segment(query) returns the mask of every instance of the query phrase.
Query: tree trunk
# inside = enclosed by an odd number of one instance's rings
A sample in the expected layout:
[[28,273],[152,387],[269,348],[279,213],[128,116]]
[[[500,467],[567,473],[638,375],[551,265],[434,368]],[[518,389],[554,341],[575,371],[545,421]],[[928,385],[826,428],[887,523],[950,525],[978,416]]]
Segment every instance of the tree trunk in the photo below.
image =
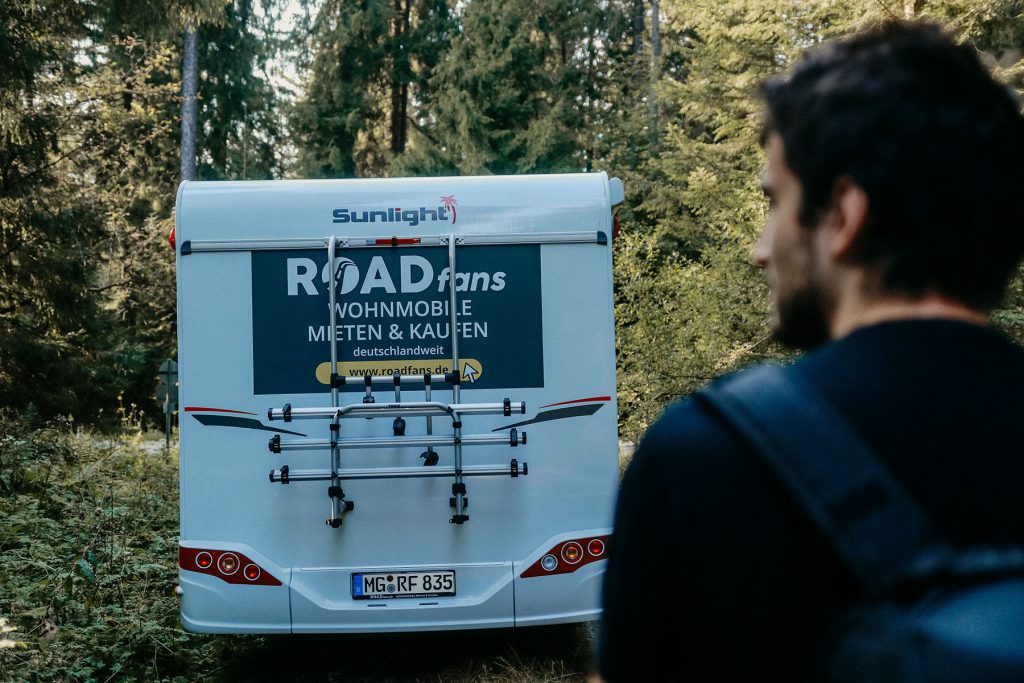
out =
[[661,54],[660,35],[659,0],[652,0],[651,33],[651,57],[649,98],[650,116],[650,132],[652,145],[657,148],[659,137],[659,111],[656,92],[656,87],[660,74],[660,58]]
[[197,90],[197,32],[195,28],[185,30],[184,37],[182,87],[182,108],[181,141],[180,153],[181,163],[180,173],[182,181],[195,179],[196,171]]
[[636,55],[641,53],[643,49],[644,15],[644,7],[643,0],[633,0],[631,13],[632,23],[632,54]]
[[393,67],[391,92],[391,151],[396,154],[404,152],[408,133],[408,85],[409,71],[407,47],[405,43],[408,38],[410,17],[410,0],[394,0],[395,18],[393,28],[395,51],[393,58]]

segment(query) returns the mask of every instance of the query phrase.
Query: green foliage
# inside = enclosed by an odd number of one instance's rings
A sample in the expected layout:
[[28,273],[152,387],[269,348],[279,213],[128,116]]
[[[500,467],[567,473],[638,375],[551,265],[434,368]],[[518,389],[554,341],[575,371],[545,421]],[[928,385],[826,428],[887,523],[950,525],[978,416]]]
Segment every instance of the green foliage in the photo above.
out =
[[255,11],[254,0],[234,0],[226,3],[221,21],[201,24],[198,36],[200,75],[198,90],[200,128],[197,147],[202,151],[198,171],[199,179],[267,179],[281,175],[281,161],[277,150],[281,137],[277,98],[269,83],[261,77],[271,53],[269,21],[274,17],[264,12],[262,19]]
[[460,174],[518,173],[587,170],[592,167],[596,141],[593,125],[607,105],[602,96],[617,45],[625,40],[625,21],[616,6],[570,0],[543,0],[539,2],[505,2],[501,0],[473,0],[460,15],[461,29],[450,50],[429,81],[434,93],[428,107],[420,112],[414,148],[396,164],[401,173]]
[[[391,14],[389,3],[384,0],[370,0],[364,3],[328,0],[321,8],[313,25],[314,55],[306,96],[296,107],[292,117],[293,132],[300,145],[299,165],[306,177],[351,177],[357,174],[357,154],[380,155],[380,144],[356,146],[360,136],[376,139],[382,120],[383,79]],[[379,165],[370,161],[363,164],[363,172]]]
[[601,130],[605,118],[616,118],[603,94],[615,79],[614,67],[623,56],[619,46],[625,42],[626,19],[619,4],[556,0],[533,3],[480,0],[457,6],[457,15],[446,0],[373,0],[361,3],[328,0],[322,4],[309,28],[311,55],[305,96],[296,103],[290,119],[298,154],[297,169],[301,175],[342,177],[392,174],[495,173],[590,170],[608,145]]
[[56,422],[37,429],[12,412],[2,411],[0,421],[0,614],[14,625],[21,647],[0,650],[0,680],[83,681],[171,679],[188,672],[187,681],[217,667],[218,644],[182,633],[177,624],[177,599],[174,595],[177,522],[176,458],[126,449],[117,441],[104,443],[72,432],[70,422]]
[[325,0],[310,28],[312,57],[305,97],[296,104],[290,120],[299,149],[297,168],[305,177],[342,177],[384,175],[391,155],[403,151],[407,134],[410,104],[430,97],[426,79],[447,50],[452,33],[456,28],[451,10],[445,0],[369,0],[357,3],[341,0]]
[[[671,0],[662,5],[668,26],[665,64],[657,90],[662,110],[670,113],[660,132],[658,148],[635,157],[636,168],[625,171],[628,207],[621,213],[626,237],[617,243],[616,266],[620,407],[624,437],[635,436],[670,398],[687,394],[715,377],[761,357],[787,357],[788,352],[770,340],[766,330],[767,292],[759,273],[748,263],[767,208],[756,181],[764,159],[758,143],[761,112],[755,89],[764,78],[788,67],[802,50],[886,17],[903,16],[904,4],[874,0],[803,2],[794,0]],[[1024,4],[1017,0],[934,0],[923,3],[923,13],[946,23],[957,36],[978,48],[999,77],[1024,91],[1024,62],[1019,47],[1024,39]],[[1019,340],[1024,340],[1024,285],[1018,277],[994,321]]]
[[[638,172],[646,181],[633,193],[635,229],[639,234],[620,240],[616,254],[620,403],[624,436],[636,436],[654,417],[667,400],[690,393],[712,379],[756,359],[784,353],[770,339],[766,326],[767,290],[749,258],[767,210],[759,189],[758,174],[764,162],[758,141],[760,121],[756,87],[763,78],[782,69],[798,51],[834,20],[827,2],[808,10],[804,3],[767,0],[763,2],[713,2],[708,0],[664,5],[674,43],[668,45],[667,64],[676,66],[662,74],[657,91],[665,111],[672,113],[661,131],[657,153],[642,161]],[[634,274],[641,262],[646,273]]]
[[627,234],[618,239],[615,256],[618,371],[618,393],[622,438],[635,441],[668,402],[687,394],[720,375],[755,360],[779,355],[771,339],[766,324],[766,289],[749,259],[746,248],[724,246],[707,250],[699,260],[661,254],[655,235]]
[[91,137],[68,134],[90,119],[93,103],[81,83],[81,69],[70,45],[86,38],[87,7],[75,2],[34,3],[17,1],[0,5],[0,25],[13,27],[0,40],[0,53],[3,57],[0,80],[0,405],[24,405],[31,399],[46,414],[74,411],[82,405],[101,404],[107,392],[130,367],[120,364],[113,317],[97,292],[103,285],[100,269],[110,234],[104,203],[81,180],[96,171],[86,161],[97,143]]
[[266,177],[277,172],[275,101],[266,84],[253,76],[271,48],[253,28],[252,1],[180,0],[165,3],[94,0],[90,2],[14,0],[0,4],[0,225],[0,406],[24,407],[31,401],[44,417],[70,413],[89,423],[114,414],[118,395],[157,412],[151,396],[158,361],[175,354],[174,257],[167,244],[178,180],[178,131],[180,79],[179,32],[185,24],[203,22],[206,67],[200,93],[207,105],[202,112],[201,171],[208,177]]
[[95,60],[83,79],[83,97],[92,105],[74,134],[89,142],[88,164],[94,175],[82,181],[82,190],[101,200],[109,236],[97,269],[102,285],[96,296],[115,317],[117,345],[110,348],[119,364],[125,367],[116,384],[103,386],[104,401],[83,404],[74,414],[86,422],[92,417],[82,409],[89,405],[109,416],[114,412],[116,396],[125,392],[133,402],[144,403],[152,391],[152,375],[159,360],[173,354],[175,327],[173,303],[173,255],[167,244],[178,174],[176,121],[179,57],[175,48],[165,43],[140,41],[124,38],[109,46],[98,42],[87,54]]
[[[110,439],[72,431],[70,422],[60,421],[40,426],[9,411],[0,411],[0,682],[23,681],[97,683],[108,681],[286,680],[303,681],[343,680],[357,682],[426,680],[516,682],[585,680],[590,657],[584,630],[568,626],[509,632],[487,631],[460,636],[460,646],[452,649],[449,635],[422,634],[364,639],[329,636],[209,636],[184,633],[178,623],[179,598],[172,591],[177,579],[178,473],[176,453],[147,448],[139,433],[129,429]],[[122,415],[131,423],[130,410]]]

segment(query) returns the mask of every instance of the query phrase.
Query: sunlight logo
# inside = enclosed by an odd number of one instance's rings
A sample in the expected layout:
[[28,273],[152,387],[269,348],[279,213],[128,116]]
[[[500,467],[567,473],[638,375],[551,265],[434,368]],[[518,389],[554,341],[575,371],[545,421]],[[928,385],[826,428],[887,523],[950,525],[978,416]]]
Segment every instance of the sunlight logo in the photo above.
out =
[[411,209],[398,207],[381,208],[357,211],[344,208],[337,208],[332,211],[332,222],[336,224],[355,223],[407,223],[411,228],[425,222],[441,222],[450,221],[453,225],[456,221],[456,208],[457,202],[454,195],[444,195],[440,197],[441,205],[434,207],[419,206]]

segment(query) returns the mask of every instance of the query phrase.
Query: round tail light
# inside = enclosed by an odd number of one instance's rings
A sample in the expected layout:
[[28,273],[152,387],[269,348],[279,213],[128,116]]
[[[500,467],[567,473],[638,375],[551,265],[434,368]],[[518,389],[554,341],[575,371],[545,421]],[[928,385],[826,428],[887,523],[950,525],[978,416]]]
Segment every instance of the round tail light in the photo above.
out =
[[602,555],[605,551],[605,543],[599,539],[592,539],[587,546],[588,551],[591,556],[597,557]]
[[247,580],[252,581],[256,581],[260,576],[261,572],[260,568],[253,564],[247,564],[243,571],[243,574]]
[[239,559],[234,553],[224,553],[218,560],[217,566],[220,572],[225,575],[233,575],[239,568]]
[[549,554],[544,556],[541,560],[541,567],[546,571],[552,571],[556,568],[558,563],[557,558],[553,555]]
[[576,564],[582,559],[583,551],[582,547],[578,542],[572,541],[563,545],[561,552],[562,559],[569,564]]
[[202,569],[207,569],[211,567],[213,563],[213,558],[209,552],[204,551],[197,554],[195,558],[195,562],[198,567]]

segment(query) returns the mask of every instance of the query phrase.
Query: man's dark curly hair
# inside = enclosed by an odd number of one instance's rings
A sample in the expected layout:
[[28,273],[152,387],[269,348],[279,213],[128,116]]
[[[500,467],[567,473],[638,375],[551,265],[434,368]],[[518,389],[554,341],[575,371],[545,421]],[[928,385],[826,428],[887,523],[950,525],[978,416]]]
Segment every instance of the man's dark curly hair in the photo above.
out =
[[767,81],[760,90],[766,106],[764,140],[774,132],[782,138],[785,160],[803,186],[802,224],[813,227],[832,200],[836,181],[845,175],[862,188],[869,198],[869,219],[855,246],[854,258],[878,273],[884,290],[915,295],[933,291],[983,311],[997,306],[1024,250],[1024,118],[1014,94],[991,77],[972,47],[956,44],[932,23],[892,21],[823,46],[806,54],[789,74]]

